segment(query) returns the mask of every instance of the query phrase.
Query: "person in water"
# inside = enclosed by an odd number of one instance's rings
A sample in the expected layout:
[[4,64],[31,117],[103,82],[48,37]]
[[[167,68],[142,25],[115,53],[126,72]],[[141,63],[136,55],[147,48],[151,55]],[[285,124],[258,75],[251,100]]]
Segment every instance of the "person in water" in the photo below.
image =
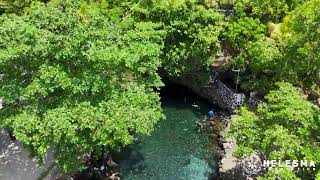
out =
[[215,115],[213,111],[213,109],[209,111],[208,114],[209,119],[212,120],[213,119]]
[[112,168],[117,166],[117,164],[113,161],[111,156],[109,156],[107,160],[107,163],[106,163],[108,167],[111,167]]
[[199,121],[196,123],[196,127],[198,128],[198,132],[199,132],[204,128],[204,124]]
[[209,120],[209,124],[211,124],[213,126],[215,124],[214,119],[215,115],[213,111],[213,109],[209,111],[208,114]]

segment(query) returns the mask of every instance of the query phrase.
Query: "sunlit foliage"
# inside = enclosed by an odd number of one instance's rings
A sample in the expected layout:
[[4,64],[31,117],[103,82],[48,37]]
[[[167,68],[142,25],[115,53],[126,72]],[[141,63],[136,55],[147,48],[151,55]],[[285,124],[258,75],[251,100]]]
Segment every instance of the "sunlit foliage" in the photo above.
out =
[[114,150],[133,142],[135,133],[148,134],[153,130],[154,124],[164,117],[161,109],[158,94],[152,90],[163,86],[157,71],[161,63],[159,57],[163,46],[162,39],[165,31],[159,30],[160,25],[152,22],[136,22],[130,18],[125,21],[114,23],[108,17],[98,13],[94,16],[87,15],[85,10],[79,11],[82,4],[79,1],[53,1],[46,4],[38,3],[31,6],[24,16],[8,15],[0,16],[0,67],[2,75],[0,82],[0,96],[5,98],[6,104],[1,116],[2,126],[13,128],[17,139],[27,145],[33,153],[41,157],[45,155],[50,145],[55,147],[55,156],[62,169],[66,171],[80,167],[79,156],[85,153],[101,153],[104,148]]
[[[276,84],[277,88],[273,90],[265,97],[267,102],[258,106],[257,112],[250,111],[246,108],[241,108],[240,112],[240,116],[233,121],[231,127],[230,135],[236,138],[238,146],[236,153],[239,156],[243,156],[248,155],[256,150],[264,154],[268,159],[277,160],[285,160],[289,159],[293,160],[300,159],[312,160],[319,164],[320,162],[320,151],[319,144],[320,136],[319,132],[320,128],[320,109],[316,106],[304,99],[303,96],[299,90],[288,83],[281,82]],[[302,172],[308,175],[315,175],[316,171],[311,170]],[[270,177],[273,176],[271,171]]]

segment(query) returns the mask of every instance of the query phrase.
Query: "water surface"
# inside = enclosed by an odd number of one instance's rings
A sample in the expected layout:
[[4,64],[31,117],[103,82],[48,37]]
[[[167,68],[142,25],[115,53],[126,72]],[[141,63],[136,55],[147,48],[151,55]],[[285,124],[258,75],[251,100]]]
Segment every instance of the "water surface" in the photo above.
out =
[[[213,145],[209,141],[208,135],[197,131],[195,127],[196,122],[205,118],[206,113],[212,106],[199,99],[195,98],[194,94],[183,91],[180,87],[175,86],[170,88],[165,89],[161,92],[163,109],[167,119],[158,123],[153,133],[149,136],[139,137],[136,143],[123,150],[121,157],[124,159],[120,160],[121,168],[121,172],[123,179],[128,180],[177,180],[181,179],[188,180],[207,180],[209,176],[215,175],[216,169],[216,165],[215,154]],[[192,106],[193,104],[199,105],[200,109]]]

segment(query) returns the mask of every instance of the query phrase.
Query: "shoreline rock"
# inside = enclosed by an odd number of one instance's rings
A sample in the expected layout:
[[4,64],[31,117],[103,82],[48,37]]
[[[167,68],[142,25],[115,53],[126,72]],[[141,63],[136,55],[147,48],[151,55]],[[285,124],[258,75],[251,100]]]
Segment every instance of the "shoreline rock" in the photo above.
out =
[[218,143],[223,152],[220,156],[219,168],[218,172],[219,176],[219,179],[224,180],[229,180],[233,179],[238,180],[247,180],[256,179],[256,177],[261,175],[266,172],[266,168],[262,167],[263,156],[258,152],[252,153],[249,157],[241,159],[236,158],[233,154],[237,146],[236,139],[232,138],[226,136],[230,129],[230,125],[232,121],[238,115],[231,115],[231,120],[227,120],[226,118],[221,118],[222,124],[227,123],[223,130],[219,134]]

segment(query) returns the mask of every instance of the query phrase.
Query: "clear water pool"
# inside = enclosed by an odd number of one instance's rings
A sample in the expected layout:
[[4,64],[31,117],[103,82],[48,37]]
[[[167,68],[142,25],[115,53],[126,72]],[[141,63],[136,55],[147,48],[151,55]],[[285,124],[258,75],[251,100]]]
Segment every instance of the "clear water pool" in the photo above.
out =
[[[214,177],[216,172],[216,152],[211,149],[215,149],[215,144],[209,142],[208,134],[204,133],[198,132],[195,125],[198,120],[203,120],[208,110],[213,107],[198,99],[192,98],[193,95],[185,92],[183,93],[172,89],[165,93],[165,97],[162,98],[162,103],[167,119],[158,123],[156,128],[151,136],[138,137],[136,143],[125,148],[121,153],[121,157],[120,162],[122,179],[129,180],[206,180],[210,177]],[[194,103],[200,106],[200,110],[192,106]]]

